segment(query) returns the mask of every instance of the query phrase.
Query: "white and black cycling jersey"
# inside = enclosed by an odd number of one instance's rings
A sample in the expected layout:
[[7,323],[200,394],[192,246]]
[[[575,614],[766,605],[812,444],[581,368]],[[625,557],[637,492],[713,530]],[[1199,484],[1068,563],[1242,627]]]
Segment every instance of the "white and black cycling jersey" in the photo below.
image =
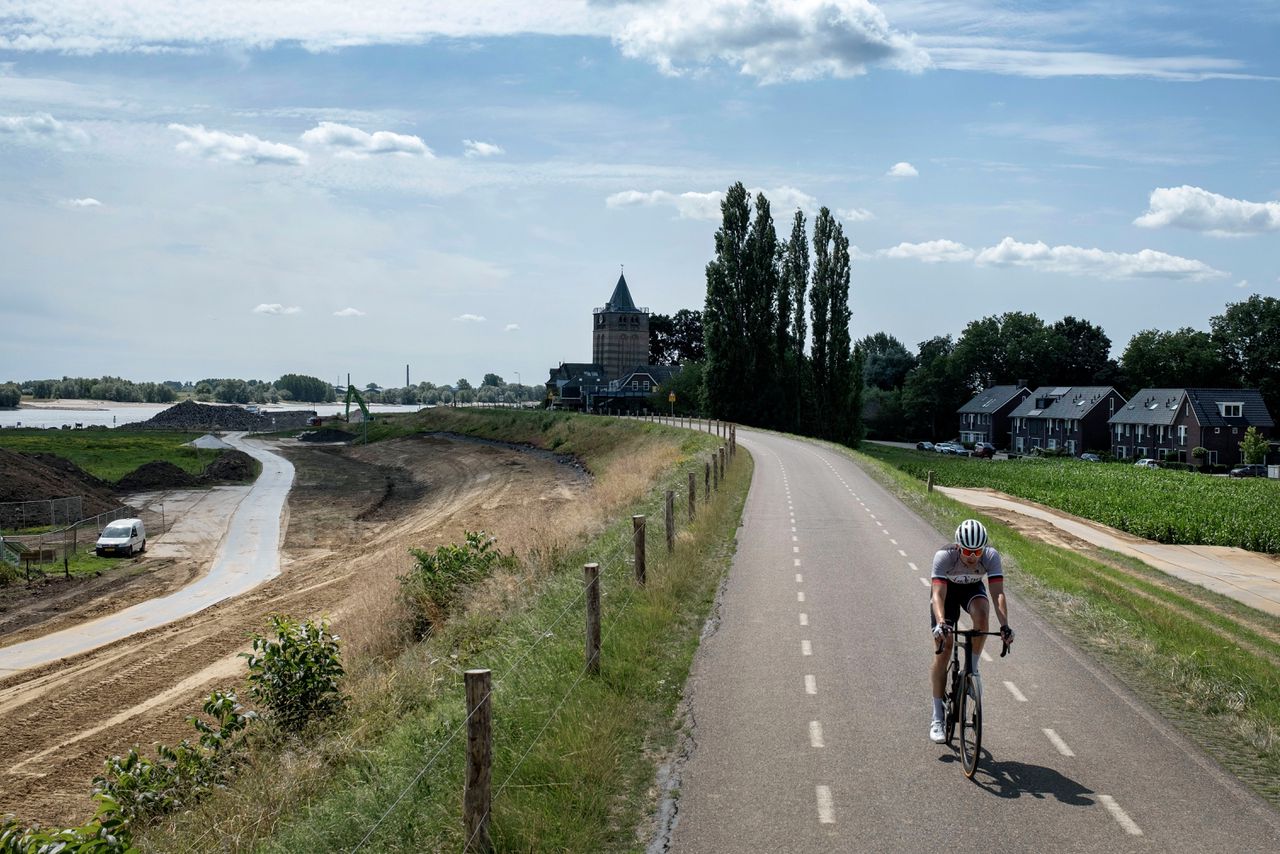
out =
[[935,554],[931,578],[957,584],[968,584],[981,582],[986,578],[1002,578],[1003,574],[1001,558],[999,552],[989,545],[983,549],[983,553],[976,564],[971,567],[966,565],[962,560],[959,545],[951,544],[938,550]]

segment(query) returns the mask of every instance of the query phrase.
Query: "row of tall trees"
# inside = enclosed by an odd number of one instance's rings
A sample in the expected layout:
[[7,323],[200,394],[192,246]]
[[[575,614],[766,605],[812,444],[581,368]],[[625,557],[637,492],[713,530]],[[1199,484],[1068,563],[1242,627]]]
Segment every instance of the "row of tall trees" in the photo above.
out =
[[814,221],[811,262],[806,217],[796,210],[788,240],[779,241],[768,199],[760,192],[753,203],[742,182],[730,186],[721,205],[722,223],[715,236],[715,257],[706,267],[706,299],[703,314],[705,362],[702,368],[706,407],[710,415],[742,423],[784,429],[849,443],[859,440],[862,380],[861,363],[849,340],[850,245],[840,224],[824,206]]
[[1227,305],[1223,313],[1211,318],[1209,332],[1186,327],[1174,331],[1144,330],[1133,335],[1118,361],[1110,356],[1112,342],[1100,326],[1069,316],[1049,325],[1033,313],[1009,312],[971,321],[956,340],[942,335],[921,342],[915,354],[893,337],[881,332],[858,341],[856,349],[863,357],[863,378],[867,389],[864,413],[869,436],[890,439],[948,438],[956,434],[956,410],[982,388],[1025,382],[1029,387],[1086,385],[1113,386],[1127,397],[1144,388],[1259,388],[1273,416],[1280,413],[1280,299],[1255,295],[1242,302]]

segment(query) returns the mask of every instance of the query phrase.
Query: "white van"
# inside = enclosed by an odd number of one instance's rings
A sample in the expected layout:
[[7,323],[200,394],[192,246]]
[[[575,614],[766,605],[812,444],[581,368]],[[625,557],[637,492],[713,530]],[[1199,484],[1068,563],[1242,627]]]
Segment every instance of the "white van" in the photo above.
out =
[[110,523],[104,529],[95,544],[95,550],[98,556],[115,555],[131,556],[136,553],[144,552],[146,547],[146,536],[144,524],[140,518],[123,518]]

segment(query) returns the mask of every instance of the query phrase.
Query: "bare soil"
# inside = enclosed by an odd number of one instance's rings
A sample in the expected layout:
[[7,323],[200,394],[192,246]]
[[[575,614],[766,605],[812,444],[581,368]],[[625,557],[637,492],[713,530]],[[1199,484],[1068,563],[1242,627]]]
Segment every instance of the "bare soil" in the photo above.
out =
[[[157,742],[173,743],[194,733],[186,721],[211,689],[235,686],[244,695],[244,662],[235,654],[248,648],[248,635],[265,629],[268,615],[282,612],[298,617],[331,616],[340,635],[351,603],[366,593],[367,579],[394,567],[409,568],[409,549],[459,540],[464,529],[489,531],[508,543],[526,538],[534,520],[543,525],[575,515],[574,503],[587,494],[591,482],[578,470],[518,450],[433,437],[415,437],[364,447],[305,446],[286,440],[279,449],[295,464],[296,480],[288,502],[281,575],[245,595],[169,625],[75,657],[0,680],[0,814],[11,811],[24,820],[63,824],[84,822],[93,811],[89,788],[105,757]],[[85,621],[189,582],[203,572],[218,544],[213,536],[186,559],[140,560],[126,572],[61,589],[55,584],[6,616],[5,644]]]

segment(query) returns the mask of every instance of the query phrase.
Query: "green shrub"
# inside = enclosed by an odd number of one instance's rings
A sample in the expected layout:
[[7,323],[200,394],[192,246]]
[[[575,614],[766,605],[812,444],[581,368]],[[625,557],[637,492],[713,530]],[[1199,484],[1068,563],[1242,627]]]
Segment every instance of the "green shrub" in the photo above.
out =
[[94,819],[84,826],[73,828],[58,829],[23,826],[11,815],[0,818],[0,854],[134,854],[137,850],[132,844],[127,832],[114,828],[109,820]]
[[512,554],[504,554],[495,548],[496,540],[482,532],[466,531],[463,544],[438,546],[434,551],[410,549],[417,563],[408,573],[399,577],[402,600],[409,609],[412,623],[411,630],[415,639],[422,639],[454,608],[460,595],[466,587],[490,576],[498,566],[514,566],[516,561]]
[[339,638],[329,633],[327,621],[313,622],[309,621],[297,622],[283,615],[270,617],[274,638],[256,634],[252,638],[252,652],[239,654],[247,660],[252,697],[270,711],[269,720],[283,732],[298,733],[310,722],[328,716],[339,710],[344,702],[337,683],[344,673],[339,656]]

